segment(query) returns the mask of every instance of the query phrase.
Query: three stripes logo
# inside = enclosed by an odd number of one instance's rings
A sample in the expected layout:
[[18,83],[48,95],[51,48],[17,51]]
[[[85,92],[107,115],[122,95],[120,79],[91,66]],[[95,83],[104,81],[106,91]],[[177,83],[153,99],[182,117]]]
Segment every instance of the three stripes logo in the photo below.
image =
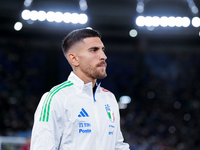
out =
[[82,108],[79,115],[77,116],[80,117],[89,117],[88,113],[86,112],[84,108]]
[[68,87],[74,84],[70,81],[66,81],[61,84],[55,87],[51,90],[50,91],[46,97],[43,103],[42,110],[40,116],[39,121],[48,122],[49,118],[50,108],[51,102],[53,97],[57,92],[66,87]]

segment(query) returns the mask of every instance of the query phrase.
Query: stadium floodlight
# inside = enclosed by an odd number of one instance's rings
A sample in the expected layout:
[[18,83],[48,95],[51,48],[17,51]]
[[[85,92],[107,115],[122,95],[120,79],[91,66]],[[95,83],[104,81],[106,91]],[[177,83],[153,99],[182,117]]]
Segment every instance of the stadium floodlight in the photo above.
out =
[[190,19],[187,17],[183,17],[182,20],[183,21],[182,24],[183,22],[182,26],[184,27],[188,27],[190,24]]
[[141,27],[145,25],[145,17],[144,16],[140,16],[136,18],[136,24]]
[[70,14],[72,15],[71,21],[73,24],[77,24],[79,21],[79,14],[75,13]]
[[47,21],[52,22],[55,20],[55,13],[51,11],[50,11],[48,12],[47,13]]
[[171,15],[168,19],[168,23],[169,27],[175,27],[176,23],[176,18],[172,16]]
[[189,6],[193,14],[197,14],[199,11],[193,0],[187,0]]
[[122,96],[121,96],[119,100],[121,102],[119,103],[128,104],[131,102],[131,97],[126,95]]
[[49,22],[55,22],[59,23],[61,22],[70,23],[70,22],[74,24],[81,23],[79,24],[84,24],[88,21],[88,17],[87,15],[82,13],[80,14],[76,13],[72,13],[72,14],[68,12],[64,13],[64,14],[60,12],[56,12],[50,11],[46,13],[45,11],[39,11],[37,12],[36,10],[28,11],[30,10],[26,10],[22,11],[21,15],[24,20],[26,20],[37,21],[35,20],[42,21],[47,20]]
[[22,18],[25,20],[29,20],[30,18],[30,11],[28,10],[23,10],[21,14]]
[[[162,27],[168,27],[166,26],[173,27],[187,27],[189,26],[191,21],[190,20],[188,17],[175,17],[171,16],[169,17],[163,16],[159,18],[160,17],[154,16],[155,17],[148,16],[146,17],[142,16],[138,16],[136,19],[136,24],[141,27],[143,26],[152,27],[158,27],[160,25]],[[194,19],[194,21],[192,22],[198,22],[197,20],[199,19]],[[198,23],[194,23],[197,26]]]
[[194,14],[197,14],[199,12],[197,7],[195,6],[194,5],[191,9]]
[[200,18],[198,17],[194,17],[192,20],[192,25],[195,27],[199,27],[200,25]]
[[163,27],[167,27],[168,25],[168,18],[165,16],[164,16],[160,18],[160,25]]
[[87,2],[86,0],[80,0],[79,3],[80,8],[82,11],[86,11],[88,7]]
[[180,17],[175,17],[174,23],[175,21],[175,27],[181,27],[181,24]]
[[144,3],[142,2],[138,2],[137,5],[136,10],[138,13],[142,13],[144,10]]
[[34,10],[33,9],[30,13],[30,19],[34,21],[38,19],[38,12]]
[[66,23],[70,23],[71,21],[72,16],[71,13],[64,13],[63,17],[63,21]]
[[29,7],[31,5],[32,1],[33,0],[25,0],[24,2],[24,6],[27,7]]
[[160,18],[158,16],[154,16],[152,19],[152,26],[154,27],[158,27],[159,26]]
[[86,14],[80,14],[79,17],[79,23],[81,24],[85,24],[88,20],[88,18]]
[[152,22],[152,17],[148,16],[146,18],[145,16],[144,23],[145,21],[145,26],[149,27],[153,25]]
[[132,37],[136,37],[138,33],[137,30],[133,29],[129,31],[129,35]]
[[47,16],[46,12],[42,11],[39,11],[38,14],[38,19],[39,21],[43,21],[46,20]]
[[59,23],[63,21],[63,14],[60,12],[55,12],[55,22]]
[[16,22],[14,26],[14,29],[17,31],[21,30],[23,25],[22,24],[21,22]]
[[127,104],[126,104],[119,102],[118,103],[119,109],[126,109],[127,108]]
[[181,17],[176,17],[177,23],[176,21],[176,26],[179,27],[183,26],[183,21]]

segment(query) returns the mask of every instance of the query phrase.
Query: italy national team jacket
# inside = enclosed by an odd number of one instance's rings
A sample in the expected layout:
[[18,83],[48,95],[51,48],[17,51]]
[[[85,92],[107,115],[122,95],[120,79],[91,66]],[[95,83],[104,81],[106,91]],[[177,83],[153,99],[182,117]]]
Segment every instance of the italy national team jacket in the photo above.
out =
[[34,122],[31,139],[31,150],[129,150],[129,145],[123,142],[123,137],[120,130],[120,119],[118,105],[116,101],[115,96],[110,92],[99,86],[98,85],[94,94],[93,93],[92,83],[88,83],[86,84],[72,72],[71,73],[67,81],[53,88],[48,92],[43,95],[37,108],[34,118]]

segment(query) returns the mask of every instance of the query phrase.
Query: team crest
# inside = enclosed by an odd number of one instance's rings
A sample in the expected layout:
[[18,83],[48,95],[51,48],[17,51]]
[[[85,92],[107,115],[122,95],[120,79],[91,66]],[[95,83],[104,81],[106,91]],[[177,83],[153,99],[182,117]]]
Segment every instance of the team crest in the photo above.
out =
[[105,105],[105,108],[109,118],[111,122],[114,122],[115,120],[114,112],[111,110],[109,105],[107,105],[109,104]]

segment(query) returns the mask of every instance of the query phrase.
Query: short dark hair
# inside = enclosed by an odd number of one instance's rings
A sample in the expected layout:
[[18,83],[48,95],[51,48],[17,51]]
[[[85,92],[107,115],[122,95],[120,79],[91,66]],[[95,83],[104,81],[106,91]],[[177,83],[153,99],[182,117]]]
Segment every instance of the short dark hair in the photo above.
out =
[[91,37],[97,37],[101,38],[101,34],[97,31],[92,29],[81,28],[83,29],[79,29],[71,31],[63,40],[62,43],[62,49],[65,54],[75,43],[76,43],[86,38]]

